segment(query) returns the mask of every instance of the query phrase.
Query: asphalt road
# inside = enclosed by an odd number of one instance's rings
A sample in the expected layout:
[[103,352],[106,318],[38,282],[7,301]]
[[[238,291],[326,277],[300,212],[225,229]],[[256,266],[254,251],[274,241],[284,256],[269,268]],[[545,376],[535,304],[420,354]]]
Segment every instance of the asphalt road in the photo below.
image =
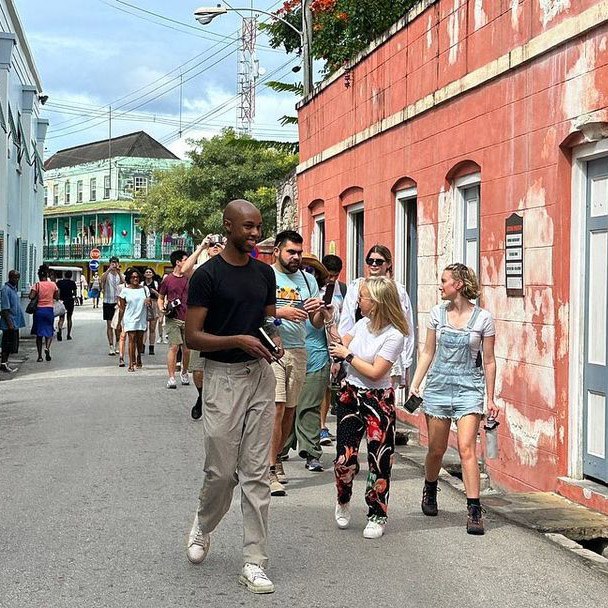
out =
[[[74,341],[53,344],[53,362],[37,363],[30,357],[15,377],[0,384],[0,607],[199,607],[266,606],[314,608],[362,606],[411,607],[605,607],[608,589],[607,578],[589,569],[583,561],[538,535],[489,515],[484,538],[465,534],[464,498],[447,485],[442,487],[439,518],[425,518],[419,508],[422,477],[418,469],[399,459],[394,469],[390,518],[383,539],[366,540],[361,536],[365,521],[363,473],[357,479],[353,501],[354,515],[350,530],[338,531],[333,520],[334,492],[332,472],[309,473],[296,455],[285,466],[290,479],[287,497],[273,499],[271,506],[271,562],[268,572],[278,591],[273,595],[255,596],[237,584],[241,557],[241,519],[238,499],[213,535],[209,556],[202,566],[192,566],[185,556],[185,542],[193,517],[201,476],[200,425],[190,419],[189,411],[195,397],[194,386],[165,389],[165,346],[157,347],[157,356],[144,358],[144,370],[131,374],[117,367],[117,358],[107,356],[101,310],[76,309]],[[331,448],[323,458],[330,465]],[[25,351],[33,345],[22,342]]]

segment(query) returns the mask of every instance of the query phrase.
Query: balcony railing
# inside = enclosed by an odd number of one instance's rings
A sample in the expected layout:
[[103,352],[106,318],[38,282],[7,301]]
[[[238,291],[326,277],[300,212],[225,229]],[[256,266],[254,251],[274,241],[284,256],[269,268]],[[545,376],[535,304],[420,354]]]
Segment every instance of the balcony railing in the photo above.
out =
[[48,262],[59,261],[90,261],[90,252],[94,247],[101,252],[101,260],[107,260],[113,256],[123,259],[135,259],[165,261],[169,259],[172,252],[178,249],[189,251],[193,250],[193,244],[190,238],[176,238],[169,241],[159,241],[152,243],[131,244],[127,243],[123,244],[95,245],[84,244],[56,245],[44,245],[43,252],[44,260]]

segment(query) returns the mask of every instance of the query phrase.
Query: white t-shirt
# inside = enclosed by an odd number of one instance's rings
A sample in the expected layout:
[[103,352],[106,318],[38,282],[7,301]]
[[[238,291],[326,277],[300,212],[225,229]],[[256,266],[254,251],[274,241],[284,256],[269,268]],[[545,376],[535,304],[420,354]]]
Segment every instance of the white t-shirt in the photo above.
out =
[[[397,329],[390,324],[377,334],[372,333],[369,328],[370,320],[365,317],[356,323],[354,327],[349,333],[353,338],[348,348],[357,357],[372,364],[377,356],[393,363],[399,358],[404,348],[405,336]],[[363,388],[383,389],[391,387],[390,369],[386,372],[386,376],[379,380],[373,381],[367,377],[360,374],[350,365],[348,364],[346,381],[350,384]]]
[[[495,325],[493,317],[489,311],[480,308],[480,311],[474,324],[471,330],[470,339],[470,345],[471,359],[474,363],[481,348],[483,337],[495,336]],[[436,331],[437,345],[439,340],[440,332],[436,330],[440,327],[440,308],[446,304],[435,305],[431,310],[427,327]],[[458,332],[464,331],[466,327],[460,329],[452,327],[449,323],[449,317],[446,309],[446,324],[442,330]]]

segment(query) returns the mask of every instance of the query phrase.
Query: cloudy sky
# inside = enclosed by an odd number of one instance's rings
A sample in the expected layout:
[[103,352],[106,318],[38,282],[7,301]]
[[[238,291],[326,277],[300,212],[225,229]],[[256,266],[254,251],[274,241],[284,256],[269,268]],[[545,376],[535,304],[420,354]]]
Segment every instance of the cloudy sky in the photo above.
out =
[[[241,17],[234,12],[217,18],[209,25],[202,27],[193,18],[193,11],[200,6],[215,6],[216,0],[193,0],[15,0],[49,100],[44,107],[44,115],[51,123],[47,138],[47,157],[58,150],[107,137],[109,130],[109,106],[113,107],[112,136],[144,130],[181,156],[186,148],[185,139],[212,135],[225,126],[235,126],[238,105],[237,88],[238,41]],[[296,98],[289,94],[277,94],[263,85],[265,80],[297,81],[300,76],[290,70],[298,64],[298,57],[268,48],[267,38],[260,33],[257,40],[257,56],[262,70],[258,82],[254,136],[267,139],[297,140],[295,126],[281,127],[277,119],[286,114],[293,115]],[[263,10],[276,10],[283,2],[270,0],[231,0],[230,5],[235,7],[250,6]],[[183,136],[180,140],[180,104]]]

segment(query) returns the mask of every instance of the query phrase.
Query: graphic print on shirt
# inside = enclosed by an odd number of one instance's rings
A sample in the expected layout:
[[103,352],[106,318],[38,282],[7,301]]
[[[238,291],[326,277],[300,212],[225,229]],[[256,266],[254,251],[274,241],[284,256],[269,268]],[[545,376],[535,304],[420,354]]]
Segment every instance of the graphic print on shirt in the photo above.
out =
[[309,297],[306,294],[302,295],[302,290],[299,286],[293,287],[289,287],[277,285],[277,308],[292,305],[297,302],[301,302]]

